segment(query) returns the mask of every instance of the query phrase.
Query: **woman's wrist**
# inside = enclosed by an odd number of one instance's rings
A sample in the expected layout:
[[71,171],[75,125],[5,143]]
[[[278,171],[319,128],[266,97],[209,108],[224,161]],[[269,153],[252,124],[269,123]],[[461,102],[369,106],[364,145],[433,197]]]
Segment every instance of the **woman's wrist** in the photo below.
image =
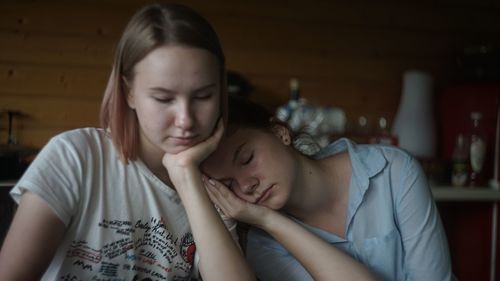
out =
[[266,231],[271,231],[277,227],[279,227],[279,222],[283,217],[283,215],[276,211],[271,209],[268,209],[260,218],[260,219],[255,226],[262,229]]
[[200,188],[196,188],[202,186],[201,176],[202,175],[198,168],[192,167],[187,167],[185,168],[180,168],[172,169],[168,170],[169,176],[171,181],[178,193],[182,194],[186,191],[197,189],[202,189]]

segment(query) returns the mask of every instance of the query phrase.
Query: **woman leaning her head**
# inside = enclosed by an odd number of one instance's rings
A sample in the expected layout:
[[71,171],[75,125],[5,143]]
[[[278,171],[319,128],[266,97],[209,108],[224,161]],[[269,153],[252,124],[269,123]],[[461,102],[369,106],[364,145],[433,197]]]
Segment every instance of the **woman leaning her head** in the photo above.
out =
[[252,226],[247,236],[244,235],[247,259],[260,279],[297,281],[330,280],[334,275],[337,280],[453,280],[445,233],[424,173],[418,162],[406,152],[396,147],[381,145],[357,144],[345,138],[337,140],[309,156],[304,156],[291,147],[297,148],[297,141],[287,127],[273,121],[269,122],[269,116],[259,105],[243,100],[230,99],[228,132],[215,152],[201,166],[210,179],[205,182],[211,198],[224,215]]

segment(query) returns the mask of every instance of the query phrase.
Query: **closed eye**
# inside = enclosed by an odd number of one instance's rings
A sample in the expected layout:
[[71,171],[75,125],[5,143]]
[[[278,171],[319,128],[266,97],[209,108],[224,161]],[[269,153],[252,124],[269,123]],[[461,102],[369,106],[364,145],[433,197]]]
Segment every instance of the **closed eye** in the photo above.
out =
[[196,99],[201,100],[209,99],[213,96],[213,92],[202,92],[197,94],[193,97]]
[[153,99],[158,102],[163,103],[169,103],[173,102],[174,99],[172,98],[162,98],[154,97]]
[[251,153],[247,159],[243,162],[243,165],[246,165],[250,163],[253,159],[253,153]]

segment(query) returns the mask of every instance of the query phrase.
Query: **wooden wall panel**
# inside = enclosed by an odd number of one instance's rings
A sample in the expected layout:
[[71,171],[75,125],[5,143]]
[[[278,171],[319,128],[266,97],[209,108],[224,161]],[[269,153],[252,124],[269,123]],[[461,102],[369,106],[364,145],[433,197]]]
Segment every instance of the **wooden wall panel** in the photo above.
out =
[[0,103],[5,104],[9,104],[13,110],[24,110],[26,117],[20,119],[18,123],[22,123],[24,128],[33,128],[37,127],[44,128],[66,128],[88,126],[97,126],[99,110],[101,100],[97,99],[93,100],[77,99],[43,98],[29,97],[2,97],[0,99]]
[[[36,128],[24,129],[15,132],[14,137],[17,141],[20,141],[24,145],[37,148],[43,147],[51,138],[64,131],[72,129],[71,127],[66,129],[62,128]],[[3,143],[7,142],[7,132],[4,130],[0,132],[0,141]]]
[[117,39],[103,38],[97,35],[91,36],[65,36],[50,34],[31,34],[5,31],[0,33],[0,62],[11,62],[17,64],[61,65],[77,65],[83,67],[89,66],[109,68],[111,66],[114,52],[114,48]]
[[[96,99],[65,98],[55,97],[47,97],[25,96],[21,97],[13,96],[0,96],[0,105],[9,107],[7,109],[24,112],[25,116],[14,119],[13,126],[14,135],[19,142],[25,144],[40,147],[44,145],[52,135],[59,133],[63,131],[81,127],[92,127],[99,126],[99,119],[100,98]],[[1,118],[0,141],[7,140],[7,129],[7,118]],[[0,117],[7,117],[5,113]]]
[[85,67],[73,67],[46,65],[29,65],[9,63],[5,65],[0,63],[0,82],[2,95],[27,96],[25,95],[42,97],[49,96],[57,96],[63,99],[74,98],[82,99],[85,98],[100,98],[107,81],[109,70],[91,68]]
[[[410,68],[419,68],[429,71],[435,79],[437,92],[453,76],[456,56],[464,46],[487,42],[500,44],[499,4],[489,0],[397,1],[392,0],[370,1],[366,0],[340,1],[315,0],[307,2],[296,0],[282,1],[239,0],[238,5],[226,0],[187,0],[183,2],[198,10],[211,21],[219,34],[226,53],[228,68],[244,75],[255,87],[253,98],[272,110],[287,101],[289,78],[294,77],[300,78],[302,95],[313,103],[342,107],[352,123],[362,114],[375,121],[380,115],[392,120],[398,106],[402,72]],[[64,1],[60,0],[0,1],[0,109],[14,109],[24,111],[32,117],[22,121],[21,130],[17,133],[21,142],[42,146],[53,133],[84,126],[97,126],[99,104],[109,73],[115,45],[127,21],[136,9],[149,1],[87,0]],[[0,143],[5,133],[5,117],[0,114]]]
[[[124,1],[117,1],[114,3],[110,3],[94,1],[73,1],[70,3],[63,1],[22,1],[4,1],[0,7],[0,13],[3,15],[0,18],[0,25],[2,29],[18,32],[29,33],[59,34],[68,36],[79,35],[89,35],[112,36],[116,37],[120,34],[128,20],[140,3],[131,6]],[[131,1],[128,3],[135,3]]]

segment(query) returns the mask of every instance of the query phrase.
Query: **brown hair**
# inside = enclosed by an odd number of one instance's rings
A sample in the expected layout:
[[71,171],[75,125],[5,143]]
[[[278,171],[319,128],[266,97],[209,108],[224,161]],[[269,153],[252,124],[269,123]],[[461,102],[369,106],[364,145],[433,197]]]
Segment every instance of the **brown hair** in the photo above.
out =
[[264,107],[244,97],[230,95],[228,101],[228,114],[227,118],[228,122],[226,132],[227,136],[232,134],[241,128],[248,128],[264,130],[271,130],[272,126],[277,125],[285,127],[289,132],[292,139],[292,144],[294,148],[305,156],[309,156],[315,154],[320,150],[320,147],[316,141],[310,135],[305,132],[295,132],[289,127],[287,123],[280,120]]
[[127,97],[129,89],[127,82],[134,81],[134,66],[155,49],[162,46],[171,45],[194,47],[204,49],[215,55],[220,65],[221,93],[221,106],[224,116],[227,107],[226,90],[225,58],[217,34],[207,20],[190,8],[177,4],[164,4],[154,3],[146,6],[139,10],[131,19],[127,25],[118,44],[111,73],[103,98],[100,115],[101,126],[108,130],[122,161],[126,163],[130,160],[136,160],[138,155],[139,137],[139,126],[135,112],[128,106]]

